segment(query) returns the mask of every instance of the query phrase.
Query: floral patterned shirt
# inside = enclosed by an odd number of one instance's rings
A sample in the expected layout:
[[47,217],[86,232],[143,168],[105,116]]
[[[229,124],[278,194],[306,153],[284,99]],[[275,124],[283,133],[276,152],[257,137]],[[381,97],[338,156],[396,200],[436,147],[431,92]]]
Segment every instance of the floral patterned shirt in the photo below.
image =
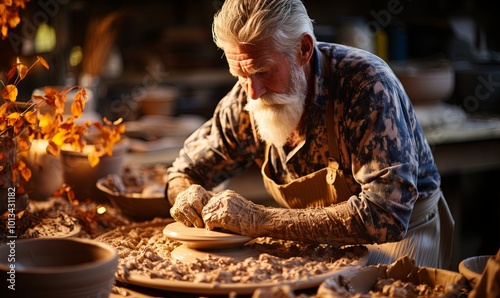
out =
[[[416,117],[411,103],[401,84],[391,69],[383,60],[368,52],[347,46],[319,42],[316,47],[312,62],[315,79],[315,91],[306,108],[307,117],[300,133],[307,138],[298,148],[280,148],[285,154],[273,154],[270,160],[274,182],[283,183],[324,168],[328,162],[328,134],[325,116],[334,118],[340,156],[340,164],[353,195],[345,199],[349,207],[356,216],[357,226],[363,226],[366,230],[359,234],[371,238],[358,241],[364,243],[377,243],[401,239],[407,230],[412,208],[417,199],[425,199],[440,188],[440,177],[430,148]],[[180,154],[168,171],[169,180],[186,175],[204,187],[211,188],[225,180],[241,173],[253,164],[262,165],[265,145],[259,138],[250,114],[244,109],[248,97],[237,82],[232,90],[219,102],[212,117],[186,140]],[[334,115],[325,115],[329,101],[334,103]]]

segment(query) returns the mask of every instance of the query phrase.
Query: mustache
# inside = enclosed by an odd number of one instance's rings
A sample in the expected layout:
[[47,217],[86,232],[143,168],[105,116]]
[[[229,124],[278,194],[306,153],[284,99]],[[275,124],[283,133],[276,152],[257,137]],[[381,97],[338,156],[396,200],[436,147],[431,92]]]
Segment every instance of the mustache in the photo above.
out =
[[257,100],[263,105],[269,106],[272,105],[286,105],[290,104],[290,97],[296,96],[295,94],[283,93],[271,93],[271,92],[263,95]]

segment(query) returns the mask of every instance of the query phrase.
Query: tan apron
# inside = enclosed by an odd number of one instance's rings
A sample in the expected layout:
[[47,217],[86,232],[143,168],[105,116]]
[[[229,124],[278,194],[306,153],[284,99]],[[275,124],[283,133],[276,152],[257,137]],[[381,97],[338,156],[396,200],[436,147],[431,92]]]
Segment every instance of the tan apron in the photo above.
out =
[[[391,264],[400,257],[407,255],[415,260],[417,266],[448,269],[451,265],[451,257],[454,222],[441,190],[426,199],[417,201],[414,206],[407,234],[403,240],[391,243],[367,245],[369,252],[369,259],[368,264]],[[327,117],[329,148],[329,163],[327,167],[294,180],[286,184],[276,184],[272,178],[269,161],[270,146],[266,146],[264,161],[261,171],[265,188],[271,197],[281,206],[287,208],[303,208],[321,206],[326,206],[348,200],[350,196],[355,195],[350,190],[342,171],[339,166],[340,155],[338,149],[338,142],[334,127],[333,110],[333,103],[329,103]]]
[[302,208],[322,206],[327,206],[345,201],[353,195],[349,187],[342,171],[339,167],[340,154],[335,143],[337,140],[334,128],[334,118],[327,115],[333,115],[333,103],[328,105],[329,109],[325,117],[325,121],[327,122],[329,135],[328,139],[329,151],[328,166],[320,170],[296,179],[289,183],[279,185],[275,183],[270,174],[269,156],[271,147],[267,144],[262,169],[262,174],[265,188],[269,194],[280,206],[288,208]]

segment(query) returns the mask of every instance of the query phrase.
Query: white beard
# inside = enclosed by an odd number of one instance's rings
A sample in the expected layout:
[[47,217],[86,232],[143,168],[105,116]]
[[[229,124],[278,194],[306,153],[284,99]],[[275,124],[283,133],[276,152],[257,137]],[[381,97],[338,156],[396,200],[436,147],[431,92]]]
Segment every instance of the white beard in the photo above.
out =
[[292,69],[290,77],[290,89],[285,93],[268,93],[257,99],[250,99],[244,109],[252,113],[255,120],[257,130],[260,136],[265,142],[278,146],[282,146],[286,144],[292,133],[297,127],[301,119],[304,109],[304,105],[307,94],[307,80],[305,75],[297,65],[292,65]]

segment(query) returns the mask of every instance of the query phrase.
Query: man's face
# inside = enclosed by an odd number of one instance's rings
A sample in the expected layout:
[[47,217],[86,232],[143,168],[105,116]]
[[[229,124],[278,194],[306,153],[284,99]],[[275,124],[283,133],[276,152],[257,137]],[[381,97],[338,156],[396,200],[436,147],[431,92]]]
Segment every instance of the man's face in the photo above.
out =
[[307,92],[307,81],[304,71],[295,61],[291,61],[282,53],[272,49],[270,45],[265,43],[258,45],[226,45],[224,49],[231,74],[235,75],[250,99],[245,108],[252,113],[256,121],[259,134],[266,141],[280,147],[285,144],[293,131],[297,126],[303,113],[305,99]]
[[257,45],[240,45],[228,44],[224,47],[225,55],[229,65],[229,70],[232,75],[238,78],[239,82],[247,93],[250,99],[257,99],[267,93],[285,93],[290,87],[289,82],[290,66],[287,57],[282,53],[271,49],[271,45],[264,43]]

